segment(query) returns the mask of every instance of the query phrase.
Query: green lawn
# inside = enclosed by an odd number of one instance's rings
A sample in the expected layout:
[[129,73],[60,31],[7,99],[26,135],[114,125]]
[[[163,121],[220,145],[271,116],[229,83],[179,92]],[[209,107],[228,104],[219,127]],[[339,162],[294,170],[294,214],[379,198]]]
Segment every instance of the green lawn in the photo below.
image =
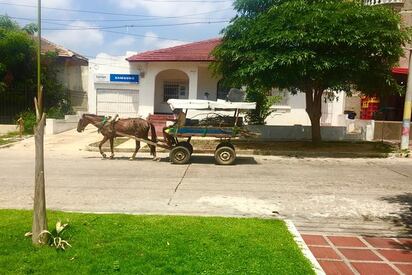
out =
[[18,140],[18,132],[11,132],[9,133],[4,135],[0,135],[0,145],[4,145],[15,142]]
[[25,232],[30,231],[32,215],[30,211],[0,210],[0,274],[106,274],[110,273],[129,274],[314,274],[309,263],[301,253],[283,222],[274,220],[252,219],[157,216],[107,215],[65,213],[61,212],[48,212],[49,225],[52,226],[58,218],[70,224],[65,236],[72,246],[66,252],[58,251],[51,247],[35,248],[31,245],[31,239],[24,237]]

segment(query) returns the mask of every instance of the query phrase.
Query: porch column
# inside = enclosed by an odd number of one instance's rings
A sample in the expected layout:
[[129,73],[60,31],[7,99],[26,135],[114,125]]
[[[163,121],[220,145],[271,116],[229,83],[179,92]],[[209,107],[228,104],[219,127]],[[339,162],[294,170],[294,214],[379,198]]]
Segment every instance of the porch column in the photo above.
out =
[[198,72],[199,72],[198,68],[194,68],[189,71],[189,94],[188,98],[191,99],[197,99],[198,87]]

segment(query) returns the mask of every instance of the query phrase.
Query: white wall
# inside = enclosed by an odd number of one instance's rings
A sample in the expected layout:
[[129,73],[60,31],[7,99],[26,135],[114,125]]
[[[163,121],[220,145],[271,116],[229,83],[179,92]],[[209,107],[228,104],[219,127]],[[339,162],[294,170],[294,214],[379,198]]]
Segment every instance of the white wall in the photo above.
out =
[[198,91],[197,97],[200,99],[206,99],[205,97],[205,93],[209,93],[208,100],[216,100],[217,98],[217,86],[219,79],[212,76],[211,72],[209,71],[208,67],[199,67]]
[[[290,106],[291,108],[290,112],[281,112],[283,113],[276,112],[271,114],[266,120],[267,125],[300,125],[307,126],[311,125],[310,119],[306,112],[306,99],[304,93],[299,93],[295,95],[291,94],[286,91],[279,92],[283,98],[281,102],[277,105],[283,105]],[[321,124],[325,126],[340,126],[341,115],[343,115],[345,103],[344,105],[345,92],[338,93],[339,100],[330,101],[328,100],[325,102],[323,99],[322,106],[322,113]]]

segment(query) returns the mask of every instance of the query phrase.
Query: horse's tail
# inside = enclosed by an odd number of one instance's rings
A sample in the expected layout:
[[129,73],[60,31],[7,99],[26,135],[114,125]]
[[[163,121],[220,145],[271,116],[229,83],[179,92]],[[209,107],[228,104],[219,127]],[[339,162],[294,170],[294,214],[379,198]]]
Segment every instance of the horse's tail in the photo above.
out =
[[[155,126],[151,123],[149,121],[151,133],[151,141],[155,143],[157,143],[157,136]],[[156,146],[151,145],[150,148],[151,154],[152,156],[156,156]]]

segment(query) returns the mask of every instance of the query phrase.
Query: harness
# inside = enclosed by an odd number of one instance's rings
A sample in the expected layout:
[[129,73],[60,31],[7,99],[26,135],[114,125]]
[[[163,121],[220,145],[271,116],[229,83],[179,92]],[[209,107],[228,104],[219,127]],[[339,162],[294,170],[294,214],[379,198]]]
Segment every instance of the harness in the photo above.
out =
[[98,130],[98,133],[100,133],[102,129],[108,121],[108,119],[105,115],[102,121],[98,127],[97,126]]

